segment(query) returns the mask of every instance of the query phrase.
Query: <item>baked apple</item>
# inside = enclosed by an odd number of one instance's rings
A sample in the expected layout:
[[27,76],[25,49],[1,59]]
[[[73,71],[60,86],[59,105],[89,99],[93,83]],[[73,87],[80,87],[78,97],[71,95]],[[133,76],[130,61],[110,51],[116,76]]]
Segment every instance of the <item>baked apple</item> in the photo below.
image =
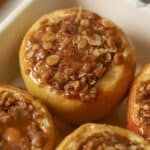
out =
[[108,125],[96,124],[94,124],[90,123],[92,124],[87,124],[83,125],[76,130],[65,138],[56,149],[57,150],[148,150],[150,149],[150,145],[148,141],[144,140],[143,138],[138,135],[137,135],[126,129],[121,128]]
[[55,139],[55,135],[54,130],[53,123],[52,119],[45,106],[38,100],[26,92],[17,88],[12,87],[12,86],[0,84],[0,150],[53,150],[54,143]]
[[143,69],[137,76],[133,83],[132,87],[130,91],[128,102],[127,119],[128,128],[141,135],[146,138],[150,140],[150,63],[143,68]]
[[100,119],[109,114],[114,108],[123,98],[133,78],[135,65],[133,50],[132,46],[130,45],[123,32],[113,23],[109,20],[87,10],[80,8],[69,8],[71,9],[57,10],[42,17],[29,29],[23,40],[20,50],[20,67],[24,81],[28,90],[34,95],[45,101],[51,110],[62,118],[74,123],[78,123]]

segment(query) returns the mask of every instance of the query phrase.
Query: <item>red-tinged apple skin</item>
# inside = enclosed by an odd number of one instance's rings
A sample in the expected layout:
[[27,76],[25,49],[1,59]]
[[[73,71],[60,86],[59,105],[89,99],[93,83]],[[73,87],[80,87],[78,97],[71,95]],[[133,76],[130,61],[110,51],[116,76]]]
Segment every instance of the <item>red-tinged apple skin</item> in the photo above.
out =
[[128,99],[127,108],[127,128],[131,130],[140,135],[142,135],[142,133],[138,125],[138,120],[137,115],[138,111],[137,110],[136,111],[134,107],[136,96],[137,82],[136,83],[137,79],[138,78],[136,78],[132,85],[131,89],[130,90]]
[[146,80],[150,79],[149,75],[150,71],[150,64],[149,64],[145,66],[139,74],[138,74],[133,82],[132,86],[130,90],[127,104],[127,128],[140,135],[148,139],[150,139],[150,125],[149,127],[144,124],[145,123],[141,124],[140,125],[139,108],[140,103],[137,103],[137,95],[138,87],[140,86],[141,82]]
[[142,136],[143,136],[143,133],[141,129],[140,130],[140,126],[139,128],[138,126],[134,120],[134,116],[133,118],[134,115],[130,114],[132,113],[127,112],[127,127],[130,131],[131,130],[136,133]]

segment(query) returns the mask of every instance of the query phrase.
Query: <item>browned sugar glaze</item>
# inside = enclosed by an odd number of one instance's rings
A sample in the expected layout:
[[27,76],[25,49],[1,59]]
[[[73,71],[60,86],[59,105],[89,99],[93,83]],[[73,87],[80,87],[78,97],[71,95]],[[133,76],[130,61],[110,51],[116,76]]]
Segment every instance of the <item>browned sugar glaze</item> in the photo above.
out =
[[43,150],[44,145],[47,141],[47,134],[41,129],[39,124],[38,122],[45,114],[39,110],[36,110],[34,106],[32,104],[30,100],[25,99],[22,95],[13,93],[6,91],[0,91],[0,150],[29,150],[34,149]]
[[78,150],[144,150],[144,146],[141,144],[137,142],[134,142],[130,140],[126,137],[124,137],[120,135],[111,133],[107,131],[104,131],[106,132],[94,134],[89,137],[85,139],[83,139],[83,140],[80,144]]
[[124,48],[121,38],[118,33],[115,25],[111,22],[107,20],[102,18],[96,14],[79,8],[80,9],[72,9],[66,13],[70,15],[60,18],[54,18],[55,21],[51,22],[47,19],[40,22],[40,26],[30,37],[26,46],[25,56],[26,68],[26,73],[32,76],[38,85],[39,84],[41,86],[50,85],[52,89],[65,96],[71,98],[75,98],[79,99],[84,102],[88,102],[94,100],[98,95],[98,90],[95,85],[109,68],[109,67],[113,61],[116,65],[122,63],[123,58],[122,56],[122,52]]
[[[139,89],[138,87],[137,97],[137,101],[140,106],[139,113],[140,123],[141,127],[145,127],[142,130],[144,131],[145,129],[145,134],[149,134],[150,130],[150,80],[146,80],[148,81],[142,81],[140,84]],[[143,135],[146,136],[148,135]],[[150,141],[150,136],[149,139]]]

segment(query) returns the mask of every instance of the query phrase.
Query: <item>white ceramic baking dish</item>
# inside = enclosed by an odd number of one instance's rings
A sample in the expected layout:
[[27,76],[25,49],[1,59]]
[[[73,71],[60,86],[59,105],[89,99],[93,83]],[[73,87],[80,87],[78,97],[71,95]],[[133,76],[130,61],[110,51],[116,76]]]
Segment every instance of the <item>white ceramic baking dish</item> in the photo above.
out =
[[[138,69],[144,64],[149,62],[150,58],[150,41],[149,43],[150,35],[150,18],[149,7],[136,5],[137,3],[130,0],[126,1],[127,0],[20,0],[11,0],[15,2],[11,4],[5,3],[9,9],[9,11],[4,10],[0,10],[1,14],[0,25],[0,82],[4,82],[17,85],[17,86],[24,87],[24,86],[19,73],[18,56],[19,47],[23,37],[25,33],[32,23],[39,17],[44,14],[56,9],[60,9],[69,7],[80,6],[89,9],[98,13],[113,20],[116,24],[122,28],[129,38],[135,47],[135,52],[137,59],[137,63]],[[113,124],[124,125],[125,119],[125,108],[123,104],[108,120],[108,122]],[[11,6],[11,10],[9,6],[9,4]]]

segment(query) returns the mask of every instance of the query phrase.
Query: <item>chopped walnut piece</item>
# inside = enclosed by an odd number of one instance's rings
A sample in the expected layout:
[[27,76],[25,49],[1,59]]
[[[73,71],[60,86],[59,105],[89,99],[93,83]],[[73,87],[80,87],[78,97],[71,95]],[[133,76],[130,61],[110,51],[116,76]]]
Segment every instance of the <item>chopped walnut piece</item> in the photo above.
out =
[[82,21],[81,19],[80,25],[84,27],[88,27],[89,25],[89,21],[87,19],[83,19]]
[[93,54],[96,58],[100,56],[101,54],[101,53],[99,49],[95,49],[93,52]]
[[112,57],[110,53],[108,53],[106,54],[106,58],[105,62],[111,62]]
[[102,43],[102,39],[101,38],[98,34],[94,34],[94,36],[89,38],[88,36],[88,43],[93,46],[100,46]]
[[144,109],[142,110],[145,110],[146,111],[150,109],[150,106],[147,104],[144,105],[140,107]]
[[72,89],[76,91],[79,90],[80,86],[80,82],[78,81],[72,81],[70,82],[64,86],[65,91],[66,90],[68,90]]
[[26,55],[26,59],[31,59],[34,55],[34,51],[28,51]]
[[79,78],[81,78],[85,76],[87,74],[85,72],[81,72],[80,74],[79,72]]
[[53,48],[53,44],[49,42],[43,42],[43,44],[42,45],[45,50],[52,49]]
[[89,73],[88,72],[92,71],[94,65],[93,62],[85,62],[82,67],[82,69],[85,73]]
[[2,92],[2,94],[0,96],[1,100],[2,98],[1,102],[2,102],[7,98],[10,96],[9,92],[5,91],[6,92]]
[[47,57],[46,62],[49,66],[52,66],[58,64],[58,63],[60,59],[61,58],[57,55],[51,55]]
[[114,23],[111,21],[107,19],[102,19],[101,23],[102,23],[103,26],[107,28],[111,28],[115,27]]
[[90,85],[94,85],[96,82],[96,80],[92,80],[88,83],[90,83]]
[[31,42],[38,41],[40,41],[42,36],[43,36],[43,32],[44,31],[40,30],[36,32],[35,32],[32,38],[31,37]]
[[34,44],[33,46],[32,44],[32,49],[33,51],[39,49],[39,45],[38,44]]
[[99,54],[99,56],[109,53],[109,50],[104,48],[99,48],[101,49],[96,49],[93,51],[93,55],[94,53],[96,57],[96,54],[98,56]]
[[43,24],[47,24],[49,22],[48,18],[46,18],[39,23]]
[[55,41],[56,38],[54,33],[50,32],[51,33],[47,32],[49,33],[43,35],[42,40],[44,42],[51,42]]

